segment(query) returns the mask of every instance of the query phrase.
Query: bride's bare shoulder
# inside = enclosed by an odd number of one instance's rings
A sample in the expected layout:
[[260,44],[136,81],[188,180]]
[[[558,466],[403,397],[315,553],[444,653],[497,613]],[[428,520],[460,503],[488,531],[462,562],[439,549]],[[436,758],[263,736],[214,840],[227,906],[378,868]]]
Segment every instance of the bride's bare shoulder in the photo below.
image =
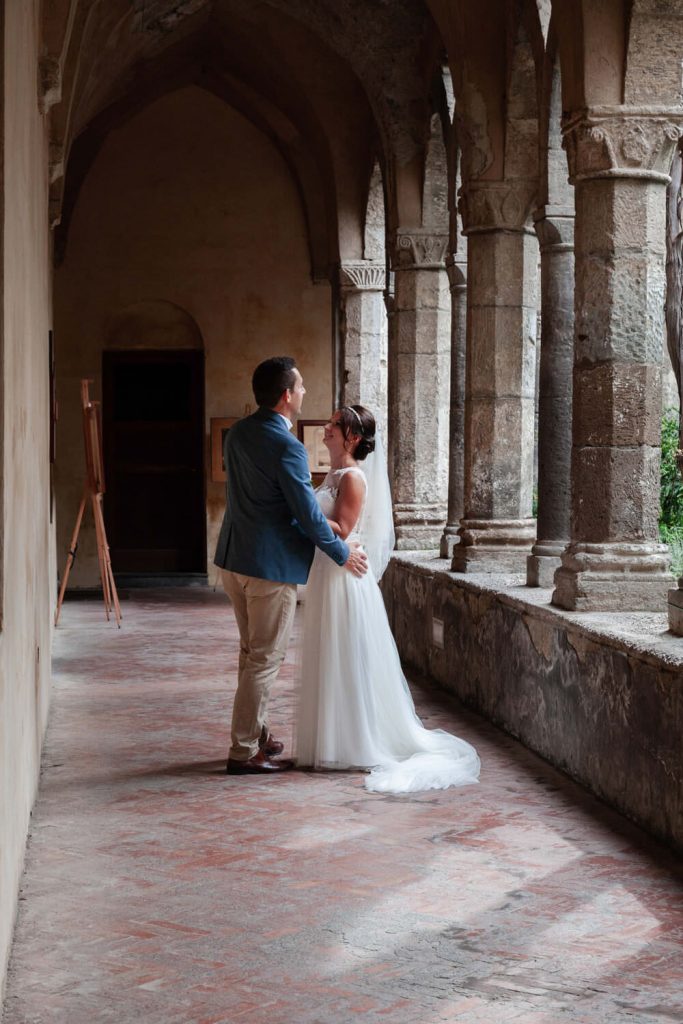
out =
[[352,466],[350,467],[345,467],[337,471],[340,475],[340,480],[353,479],[364,484],[366,483],[366,477],[363,469],[359,466]]
[[366,486],[366,481],[364,473],[356,467],[348,467],[340,471],[338,481],[338,487],[340,495],[346,496],[350,496],[363,493]]

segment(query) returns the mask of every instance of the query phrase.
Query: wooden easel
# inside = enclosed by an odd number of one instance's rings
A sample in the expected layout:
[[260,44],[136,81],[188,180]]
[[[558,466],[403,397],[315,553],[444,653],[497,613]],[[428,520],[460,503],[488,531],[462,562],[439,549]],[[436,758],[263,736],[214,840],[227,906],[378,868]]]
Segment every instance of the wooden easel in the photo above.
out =
[[63,579],[60,588],[55,617],[55,627],[58,622],[69,576],[77,551],[79,534],[88,499],[92,508],[96,533],[98,556],[106,617],[109,622],[112,609],[119,629],[121,625],[121,611],[111,563],[102,510],[102,498],[105,491],[100,403],[91,401],[89,394],[89,380],[83,379],[81,383],[81,394],[86,465],[86,478],[73,532]]

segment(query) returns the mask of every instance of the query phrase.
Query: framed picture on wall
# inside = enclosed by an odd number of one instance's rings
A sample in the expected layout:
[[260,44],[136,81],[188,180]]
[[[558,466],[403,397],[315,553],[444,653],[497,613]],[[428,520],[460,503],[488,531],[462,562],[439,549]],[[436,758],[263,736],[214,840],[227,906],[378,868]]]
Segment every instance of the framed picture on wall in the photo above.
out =
[[308,455],[309,467],[314,485],[320,484],[330,467],[329,453],[323,442],[324,427],[328,420],[301,420],[297,421],[297,436],[304,445]]
[[239,417],[231,417],[227,418],[211,418],[210,423],[211,476],[212,482],[226,482],[226,471],[223,459],[223,448],[226,435],[233,425],[238,421]]

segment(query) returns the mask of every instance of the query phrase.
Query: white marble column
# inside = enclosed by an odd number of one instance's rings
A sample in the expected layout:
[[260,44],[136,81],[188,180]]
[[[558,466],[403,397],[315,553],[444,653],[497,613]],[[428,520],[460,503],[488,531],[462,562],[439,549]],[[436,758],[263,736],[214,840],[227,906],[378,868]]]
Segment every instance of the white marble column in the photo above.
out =
[[451,363],[449,441],[449,471],[447,521],[440,541],[440,554],[442,558],[452,558],[454,546],[459,542],[458,533],[464,510],[464,443],[467,302],[467,261],[465,240],[461,239],[462,251],[447,258],[446,263],[451,295]]
[[541,254],[541,338],[538,413],[538,494],[537,539],[527,560],[527,584],[531,586],[552,587],[555,573],[570,536],[571,458],[572,440],[572,385],[574,306],[574,208],[547,205],[536,211],[534,218]]
[[348,261],[340,266],[340,287],[342,314],[341,325],[343,344],[343,364],[342,399],[345,404],[359,403],[367,407],[376,417],[384,436],[386,436],[387,412],[387,316],[384,298],[386,283],[386,270],[384,265],[369,261]]
[[399,549],[438,549],[446,518],[448,482],[450,355],[450,295],[444,260],[449,237],[426,229],[399,229],[394,257],[395,277],[394,321],[390,335],[390,404],[389,415],[392,439],[393,492],[397,545]]
[[468,237],[467,328],[467,358],[465,412],[465,467],[464,512],[459,531],[460,543],[453,550],[453,570],[463,572],[524,572],[535,533],[532,505],[535,401],[535,375],[538,245],[526,223],[534,196],[534,184],[523,182],[477,182],[464,185],[461,206],[464,232]]
[[662,609],[670,580],[668,551],[658,538],[662,347],[664,334],[665,203],[669,164],[680,132],[678,121],[653,110],[618,107],[584,111],[567,121],[563,129],[576,205],[576,261],[571,538],[555,577],[554,604],[574,610]]

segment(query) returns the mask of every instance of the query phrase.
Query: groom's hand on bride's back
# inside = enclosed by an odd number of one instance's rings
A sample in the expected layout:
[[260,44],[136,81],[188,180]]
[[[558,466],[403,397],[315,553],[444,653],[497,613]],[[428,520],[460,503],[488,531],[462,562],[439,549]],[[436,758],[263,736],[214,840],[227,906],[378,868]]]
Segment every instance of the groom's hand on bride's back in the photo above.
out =
[[361,577],[366,574],[368,566],[367,556],[358,542],[351,542],[349,545],[350,551],[348,559],[344,564],[344,568],[351,572],[354,576]]

